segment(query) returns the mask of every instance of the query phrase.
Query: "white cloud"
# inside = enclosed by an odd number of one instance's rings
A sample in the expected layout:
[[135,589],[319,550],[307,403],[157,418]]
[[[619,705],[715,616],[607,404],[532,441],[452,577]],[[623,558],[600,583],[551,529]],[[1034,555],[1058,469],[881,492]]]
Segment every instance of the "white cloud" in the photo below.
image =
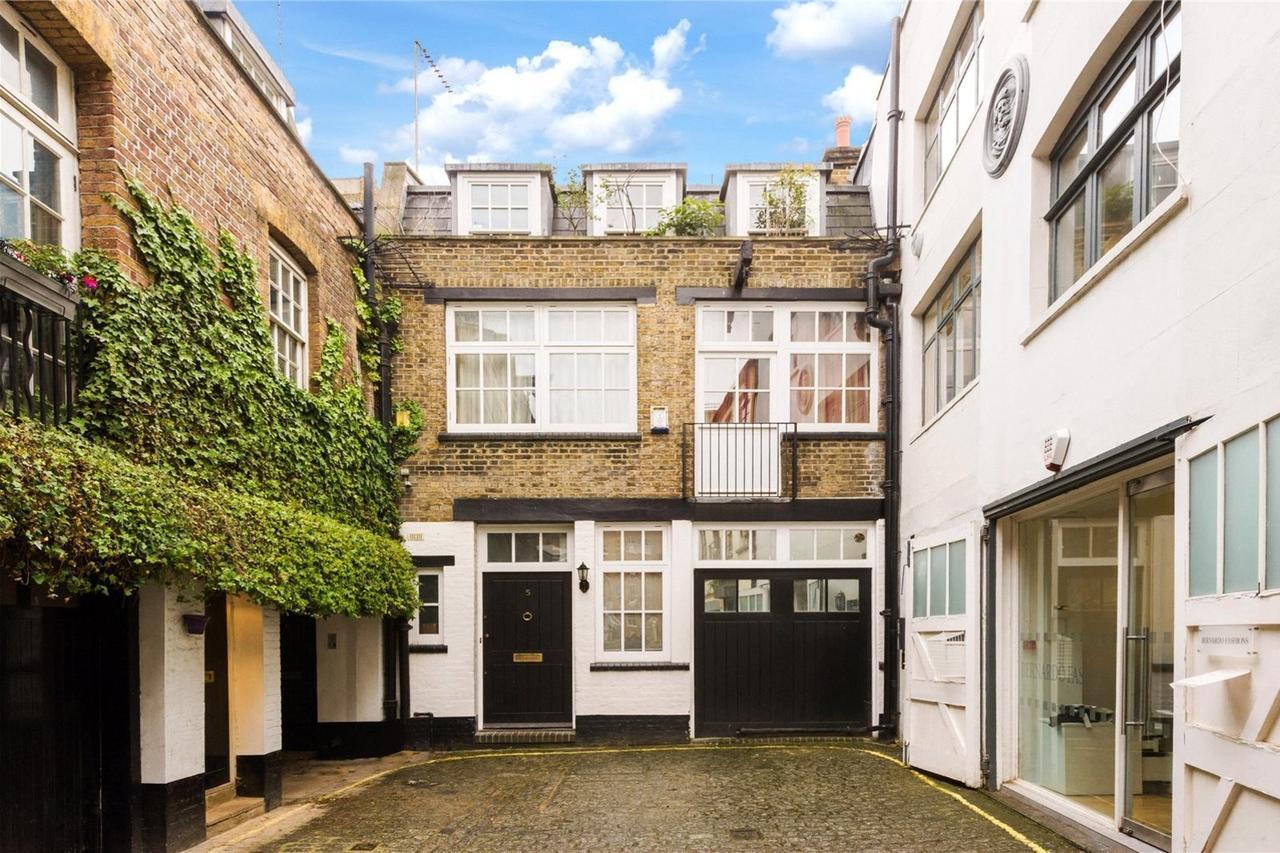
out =
[[556,119],[547,130],[552,142],[567,148],[585,148],[602,147],[614,153],[626,153],[651,136],[657,121],[679,102],[682,91],[668,87],[666,81],[649,76],[637,69],[629,69],[622,74],[611,78],[608,83],[610,99],[587,110],[579,111]]
[[654,75],[660,77],[667,77],[671,71],[684,64],[693,56],[705,50],[706,37],[703,33],[699,38],[698,46],[690,52],[687,47],[687,37],[692,25],[688,19],[683,19],[665,33],[655,38],[651,48],[654,64]]
[[[542,52],[498,67],[454,57],[439,60],[453,91],[445,92],[433,73],[420,79],[420,93],[427,96],[419,115],[420,154],[424,174],[434,165],[452,160],[508,160],[533,158],[556,160],[587,149],[602,149],[620,153],[637,149],[659,132],[662,121],[681,101],[682,91],[668,81],[672,72],[703,48],[688,49],[689,22],[682,20],[652,42],[652,66],[627,57],[620,43],[598,35],[581,44],[562,40],[551,40]],[[384,159],[404,158],[413,161],[414,127],[412,121],[384,135],[379,147]],[[379,88],[385,93],[412,92],[412,76]]]
[[357,165],[367,162],[373,162],[377,160],[377,151],[373,149],[354,147],[346,145],[339,145],[339,156],[344,162]]
[[864,66],[854,65],[847,74],[841,86],[823,97],[823,104],[835,113],[850,116],[854,123],[865,123],[874,120],[876,112],[876,101],[881,83],[882,75]]
[[766,36],[766,43],[778,56],[797,58],[825,54],[852,49],[878,34],[885,23],[891,18],[898,6],[893,0],[793,0],[784,7],[776,9],[771,13],[776,27]]
[[304,146],[309,145],[313,132],[313,122],[311,116],[295,122],[296,129],[300,140]]

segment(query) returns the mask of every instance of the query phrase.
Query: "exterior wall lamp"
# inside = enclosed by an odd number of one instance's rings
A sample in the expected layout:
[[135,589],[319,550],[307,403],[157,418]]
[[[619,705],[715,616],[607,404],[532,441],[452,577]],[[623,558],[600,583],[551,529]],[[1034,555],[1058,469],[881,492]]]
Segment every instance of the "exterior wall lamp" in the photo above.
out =
[[577,568],[577,572],[579,579],[579,588],[581,592],[585,593],[589,590],[590,586],[588,579],[589,568],[583,561]]

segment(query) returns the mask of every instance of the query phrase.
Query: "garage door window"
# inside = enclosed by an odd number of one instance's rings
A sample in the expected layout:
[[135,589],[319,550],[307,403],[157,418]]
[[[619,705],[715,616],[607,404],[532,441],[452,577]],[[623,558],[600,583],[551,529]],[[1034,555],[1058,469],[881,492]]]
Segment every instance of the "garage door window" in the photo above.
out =
[[812,578],[793,580],[793,613],[855,613],[860,611],[858,580],[850,578]]
[[704,612],[711,613],[770,612],[771,608],[770,580],[766,579],[711,579],[704,582]]

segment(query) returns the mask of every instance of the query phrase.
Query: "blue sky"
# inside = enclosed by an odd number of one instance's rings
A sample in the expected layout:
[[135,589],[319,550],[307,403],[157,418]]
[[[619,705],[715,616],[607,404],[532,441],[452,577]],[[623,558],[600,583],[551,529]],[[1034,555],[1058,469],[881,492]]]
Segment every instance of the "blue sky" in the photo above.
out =
[[832,141],[832,118],[843,112],[854,116],[853,143],[864,140],[887,52],[888,22],[896,5],[879,0],[792,0],[788,2],[328,2],[241,0],[239,8],[295,87],[301,128],[311,153],[332,177],[357,174],[362,159],[413,161],[412,41],[418,38],[438,62],[454,92],[446,93],[426,66],[419,80],[423,178],[440,180],[439,164],[449,160],[552,162],[559,173],[585,162],[636,160],[688,162],[691,183],[719,182],[725,162],[786,160],[815,161]]

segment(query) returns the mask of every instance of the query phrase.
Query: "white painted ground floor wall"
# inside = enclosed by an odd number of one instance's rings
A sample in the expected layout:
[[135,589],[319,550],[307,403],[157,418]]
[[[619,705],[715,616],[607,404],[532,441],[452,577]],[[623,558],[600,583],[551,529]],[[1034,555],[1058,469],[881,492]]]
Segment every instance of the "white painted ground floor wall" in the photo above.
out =
[[[778,525],[726,522],[704,525],[685,520],[635,525],[580,520],[568,525],[483,526],[470,522],[407,522],[401,527],[406,547],[423,565],[441,561],[440,633],[426,640],[436,647],[429,653],[410,653],[411,712],[416,716],[430,714],[437,718],[474,718],[483,727],[481,648],[482,581],[485,571],[501,571],[483,563],[483,536],[494,530],[554,530],[568,533],[568,559],[561,566],[542,569],[526,565],[522,569],[564,571],[572,580],[573,716],[688,717],[692,726],[694,711],[694,612],[702,603],[702,591],[695,589],[694,574],[696,567],[711,565],[697,561],[697,532],[703,527],[780,530]],[[665,641],[661,653],[634,654],[603,651],[600,602],[601,544],[603,531],[636,529],[660,530],[664,533]],[[854,564],[871,568],[871,599],[862,609],[872,620],[872,641],[866,654],[870,657],[873,719],[882,707],[882,677],[878,665],[883,644],[883,621],[876,615],[883,606],[881,522],[782,525],[787,528],[854,527],[867,536],[867,559]],[[593,664],[629,661],[682,665],[678,670],[593,670]],[[591,588],[585,593],[578,591],[576,566],[587,564]],[[416,622],[410,632],[410,647],[419,641]],[[771,566],[789,566],[788,560],[773,560]],[[726,563],[725,567],[743,566],[746,577],[746,563]]]

